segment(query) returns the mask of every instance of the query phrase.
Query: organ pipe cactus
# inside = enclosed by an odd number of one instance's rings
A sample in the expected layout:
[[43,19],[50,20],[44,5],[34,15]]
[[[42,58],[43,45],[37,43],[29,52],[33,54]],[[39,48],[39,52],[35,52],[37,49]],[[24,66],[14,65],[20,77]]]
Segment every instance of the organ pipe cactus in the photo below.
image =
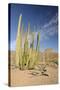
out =
[[22,58],[21,53],[22,55],[21,51],[22,53],[21,44],[22,44],[21,41],[21,27],[22,15],[20,15],[18,25],[17,35],[16,40],[16,65],[17,67],[21,67],[22,69]]
[[34,48],[34,32],[31,33],[32,37],[32,42],[30,46],[31,50],[30,51],[30,63],[29,68],[31,68],[29,69],[34,68],[35,55]]
[[34,48],[34,32],[31,33],[32,39],[31,45],[29,49],[29,47],[30,41],[29,43],[29,38],[30,32],[29,34],[30,30],[30,23],[28,23],[28,28],[26,33],[24,33],[25,34],[24,37],[25,35],[24,47],[22,50],[22,44],[23,40],[22,42],[23,38],[22,40],[23,36],[22,38],[24,30],[24,28],[23,23],[21,26],[22,19],[22,15],[20,15],[18,25],[17,35],[16,40],[16,66],[20,68],[21,70],[24,69],[30,69],[34,68],[34,67],[38,61],[39,57],[39,53],[40,43],[40,32],[38,32],[37,36],[37,40],[36,51]]
[[40,32],[38,32],[37,36],[37,40],[36,51],[39,51],[40,45]]
[[23,68],[26,68],[27,69],[28,64],[27,66],[28,56],[28,44],[27,33],[26,34],[24,46],[23,59]]
[[36,59],[35,64],[38,64],[39,60],[39,54],[40,42],[40,32],[38,32],[37,36],[37,40],[36,51]]
[[33,51],[34,48],[34,32],[32,32],[32,44],[31,47]]

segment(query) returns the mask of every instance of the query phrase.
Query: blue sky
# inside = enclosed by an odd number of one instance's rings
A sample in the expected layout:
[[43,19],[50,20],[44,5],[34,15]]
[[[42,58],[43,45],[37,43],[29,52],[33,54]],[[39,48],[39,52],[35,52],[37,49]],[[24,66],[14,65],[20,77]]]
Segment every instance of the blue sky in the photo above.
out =
[[28,23],[29,21],[30,23],[30,25],[31,31],[35,32],[35,40],[34,45],[36,48],[36,42],[37,32],[40,31],[40,51],[43,51],[47,48],[53,48],[57,53],[58,49],[58,7],[56,6],[48,6],[34,5],[29,5],[15,4],[10,4],[10,20],[11,18],[10,22],[11,20],[10,24],[11,28],[10,29],[10,48],[11,50],[15,50],[16,46],[16,40],[17,30],[18,22],[20,14],[22,14],[22,22],[24,25],[24,31],[27,31]]

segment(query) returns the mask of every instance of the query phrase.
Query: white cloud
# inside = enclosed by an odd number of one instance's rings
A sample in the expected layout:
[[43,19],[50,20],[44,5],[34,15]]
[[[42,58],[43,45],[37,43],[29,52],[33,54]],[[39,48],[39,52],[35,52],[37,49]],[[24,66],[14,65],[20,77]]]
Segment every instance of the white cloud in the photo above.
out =
[[49,39],[49,37],[54,35],[57,34],[58,30],[58,14],[56,12],[56,14],[50,21],[43,25],[43,26],[40,31],[41,39],[41,40],[45,39]]
[[56,15],[47,23],[42,27],[45,28],[46,28],[52,25],[53,24],[57,24],[58,18],[58,14],[56,12]]

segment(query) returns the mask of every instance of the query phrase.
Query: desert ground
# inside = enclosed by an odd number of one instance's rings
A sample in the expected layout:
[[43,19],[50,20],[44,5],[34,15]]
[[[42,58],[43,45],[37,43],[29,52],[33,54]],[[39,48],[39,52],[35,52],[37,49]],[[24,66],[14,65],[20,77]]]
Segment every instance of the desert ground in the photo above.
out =
[[12,60],[13,60],[12,62],[11,60],[11,68],[10,66],[11,74],[10,72],[11,81],[10,79],[11,85],[12,86],[26,86],[37,85],[41,85],[54,84],[58,84],[58,65],[50,64],[51,65],[46,65],[45,67],[46,71],[43,73],[41,73],[41,71],[38,67],[38,66],[33,70],[20,70],[19,68],[15,68],[14,64],[13,65],[12,63],[14,63],[14,57],[15,56],[13,52],[13,56],[12,54],[11,59]]

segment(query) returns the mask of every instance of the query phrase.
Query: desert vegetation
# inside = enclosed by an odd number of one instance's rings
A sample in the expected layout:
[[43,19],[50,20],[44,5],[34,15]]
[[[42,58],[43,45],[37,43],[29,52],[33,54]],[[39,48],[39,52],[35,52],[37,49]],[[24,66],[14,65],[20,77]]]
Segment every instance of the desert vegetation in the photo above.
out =
[[[36,47],[35,49],[34,44],[35,32],[31,32],[30,27],[30,23],[28,23],[28,26],[27,31],[24,31],[24,26],[22,22],[22,15],[20,15],[18,25],[17,35],[16,40],[16,45],[15,60],[15,66],[19,68],[21,70],[25,70],[23,69],[27,70],[30,69],[34,69],[37,65],[42,64],[41,68],[42,66],[43,68],[43,64],[45,66],[50,64],[52,65],[55,64],[58,65],[58,59],[57,61],[58,57],[57,53],[54,53],[53,50],[54,49],[48,48],[43,52],[40,51],[40,32],[37,33],[37,39],[36,37],[37,41]],[[29,42],[29,37],[28,39],[29,35],[31,35],[31,42]],[[24,43],[22,48],[23,37],[23,33],[24,35]],[[53,64],[51,64],[52,62]]]
[[[39,48],[40,48],[40,32],[38,32],[38,34],[37,34],[37,45],[36,45],[36,49],[34,48],[34,32],[32,32],[30,31],[30,23],[28,23],[28,29],[27,32],[24,32],[24,30],[23,30],[23,26],[21,22],[22,22],[22,15],[20,15],[20,17],[19,17],[19,22],[18,22],[18,31],[17,31],[17,37],[16,37],[16,63],[15,63],[17,67],[22,70],[22,69],[33,69],[35,67],[35,65],[37,65],[39,61],[39,53],[40,51],[39,51]],[[22,40],[23,37],[22,37],[22,34],[23,32],[25,33],[25,41],[24,41],[24,48],[22,48],[22,43],[23,41]],[[32,37],[32,42],[30,43],[28,42],[28,35],[29,35],[29,33],[31,33],[31,37]],[[29,44],[30,44],[30,45]],[[29,47],[30,46],[30,47]]]

